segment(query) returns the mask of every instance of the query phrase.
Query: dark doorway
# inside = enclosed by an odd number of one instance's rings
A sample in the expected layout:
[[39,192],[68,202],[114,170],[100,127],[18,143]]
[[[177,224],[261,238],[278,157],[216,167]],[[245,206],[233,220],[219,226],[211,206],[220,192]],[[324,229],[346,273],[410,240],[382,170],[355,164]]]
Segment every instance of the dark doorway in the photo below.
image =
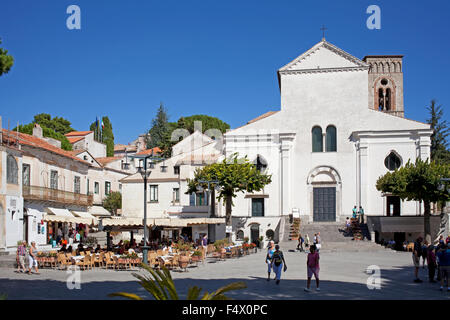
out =
[[402,251],[403,249],[403,243],[405,242],[406,238],[406,236],[404,232],[395,232],[394,234],[394,238],[395,244],[394,249],[398,251]]
[[252,224],[250,230],[251,228],[251,237],[250,241],[251,243],[255,243],[259,238],[259,224]]
[[400,216],[400,198],[397,196],[387,196],[387,200],[386,202],[387,206],[386,210],[387,216]]
[[313,189],[313,218],[315,222],[336,221],[336,187],[318,187]]

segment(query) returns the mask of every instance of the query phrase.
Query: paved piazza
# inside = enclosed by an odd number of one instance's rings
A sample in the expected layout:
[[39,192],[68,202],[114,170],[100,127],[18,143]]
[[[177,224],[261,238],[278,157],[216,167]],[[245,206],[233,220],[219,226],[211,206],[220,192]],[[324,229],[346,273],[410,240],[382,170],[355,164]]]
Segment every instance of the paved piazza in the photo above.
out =
[[[306,254],[284,250],[288,268],[287,272],[283,274],[281,283],[277,286],[274,281],[266,282],[266,266],[264,262],[265,254],[261,252],[240,258],[217,262],[209,261],[196,267],[190,268],[188,272],[172,272],[177,289],[183,298],[189,286],[197,285],[209,291],[213,291],[219,287],[234,281],[246,281],[248,288],[228,294],[234,299],[445,299],[450,300],[450,292],[440,292],[437,284],[431,284],[425,281],[421,284],[413,284],[413,271],[410,253],[385,250],[366,252],[341,252],[325,251],[321,253],[321,291],[308,293],[303,291],[306,284]],[[66,281],[69,275],[64,271],[42,269],[40,275],[28,275],[16,273],[12,269],[0,268],[0,293],[7,293],[9,299],[109,299],[106,294],[119,291],[129,292],[146,295],[129,271],[118,271],[98,269],[81,272],[81,289],[67,290]],[[381,268],[381,290],[369,290],[366,284],[369,276],[366,272],[367,266],[376,265]],[[426,269],[421,269],[421,279],[426,280]],[[313,281],[312,288],[316,287]]]

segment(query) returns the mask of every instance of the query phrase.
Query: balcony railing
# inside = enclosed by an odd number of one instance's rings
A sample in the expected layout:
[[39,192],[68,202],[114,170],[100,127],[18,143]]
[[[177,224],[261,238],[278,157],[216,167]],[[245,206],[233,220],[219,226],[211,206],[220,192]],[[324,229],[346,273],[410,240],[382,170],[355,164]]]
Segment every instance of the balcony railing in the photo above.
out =
[[62,203],[66,204],[70,204],[84,206],[91,206],[93,203],[93,196],[91,192],[89,195],[84,194],[76,193],[60,190],[37,186],[23,186],[23,198],[26,200],[33,200],[50,201]]

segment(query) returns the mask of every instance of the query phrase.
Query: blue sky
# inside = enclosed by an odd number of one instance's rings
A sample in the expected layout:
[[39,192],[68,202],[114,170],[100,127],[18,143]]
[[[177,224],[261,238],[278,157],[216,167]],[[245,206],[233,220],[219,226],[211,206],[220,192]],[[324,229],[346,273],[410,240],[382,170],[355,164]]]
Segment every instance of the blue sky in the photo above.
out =
[[[0,35],[3,45],[15,57],[15,64],[10,73],[0,77],[0,114],[3,118],[3,125],[30,122],[34,114],[44,112],[68,118],[76,130],[87,130],[97,116],[108,115],[113,125],[116,143],[128,143],[148,128],[161,100],[168,109],[171,121],[193,114],[206,114],[218,117],[236,128],[263,113],[281,108],[276,71],[321,40],[321,25],[326,24],[328,41],[359,58],[373,54],[404,54],[405,116],[423,122],[428,116],[425,108],[433,97],[445,107],[445,118],[449,120],[450,94],[448,76],[450,72],[449,51],[450,1],[381,1],[349,0],[343,1],[267,0],[173,0],[155,1],[133,0],[41,0],[37,1],[2,0],[0,14]],[[74,3],[81,8],[81,30],[68,30],[66,26],[66,8]],[[366,8],[373,3],[381,7],[381,30],[368,30]]]

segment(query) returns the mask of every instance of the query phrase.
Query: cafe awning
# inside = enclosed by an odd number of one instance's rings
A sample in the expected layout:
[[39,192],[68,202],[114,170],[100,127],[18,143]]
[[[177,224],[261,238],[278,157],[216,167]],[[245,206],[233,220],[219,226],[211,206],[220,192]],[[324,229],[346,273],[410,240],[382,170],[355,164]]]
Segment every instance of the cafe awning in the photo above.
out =
[[44,209],[46,211],[43,217],[43,220],[49,222],[63,222],[82,223],[86,223],[87,221],[86,220],[78,222],[76,217],[68,210],[66,209],[48,207]]
[[78,211],[71,210],[71,211],[75,217],[86,219],[86,221],[89,221],[88,224],[92,224],[96,225],[98,223],[98,219],[90,214],[91,213],[86,212]]
[[220,224],[225,223],[225,218],[191,218],[189,219],[184,219],[182,220],[187,220],[187,224],[188,226],[192,225],[211,224]]
[[[121,217],[119,218],[105,218],[101,220],[101,225],[104,227],[136,227],[143,226],[143,219],[138,217]],[[147,219],[147,225],[150,226],[154,225],[154,223],[153,219]]]
[[111,213],[107,210],[101,206],[94,205],[88,208],[88,213],[92,215],[93,216],[102,217],[104,216],[111,217]]

